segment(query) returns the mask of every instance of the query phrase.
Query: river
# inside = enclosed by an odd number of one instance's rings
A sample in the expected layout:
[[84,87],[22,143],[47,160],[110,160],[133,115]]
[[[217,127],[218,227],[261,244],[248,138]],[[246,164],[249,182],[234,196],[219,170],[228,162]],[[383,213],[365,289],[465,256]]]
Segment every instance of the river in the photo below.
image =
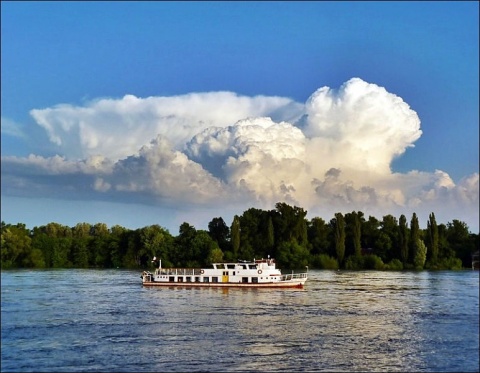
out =
[[419,372],[479,372],[479,271],[402,272],[364,271],[311,271],[304,289],[142,288],[139,270],[11,270],[1,272],[1,372],[10,372],[312,372],[324,371],[367,372],[380,371]]

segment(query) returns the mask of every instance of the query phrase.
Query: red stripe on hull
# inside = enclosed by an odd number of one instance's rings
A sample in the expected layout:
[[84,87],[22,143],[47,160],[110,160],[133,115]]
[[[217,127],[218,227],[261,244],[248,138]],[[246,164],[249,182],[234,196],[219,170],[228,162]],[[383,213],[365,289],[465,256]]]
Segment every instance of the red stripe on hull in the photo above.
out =
[[246,284],[242,283],[234,284],[236,283],[227,283],[229,284],[221,283],[192,283],[158,282],[144,282],[142,286],[149,286],[154,287],[158,286],[169,287],[216,287],[229,288],[233,287],[242,288],[303,288],[304,284],[300,283],[286,284],[277,284],[273,283],[263,284],[254,284],[250,283]]

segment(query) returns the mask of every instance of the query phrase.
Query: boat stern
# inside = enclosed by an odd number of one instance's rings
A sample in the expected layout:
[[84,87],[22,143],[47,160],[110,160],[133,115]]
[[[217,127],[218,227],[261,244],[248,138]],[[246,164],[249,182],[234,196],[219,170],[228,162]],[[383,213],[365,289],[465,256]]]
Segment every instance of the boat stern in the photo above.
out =
[[142,283],[152,282],[153,280],[153,275],[152,273],[148,271],[144,271],[141,276],[142,280]]

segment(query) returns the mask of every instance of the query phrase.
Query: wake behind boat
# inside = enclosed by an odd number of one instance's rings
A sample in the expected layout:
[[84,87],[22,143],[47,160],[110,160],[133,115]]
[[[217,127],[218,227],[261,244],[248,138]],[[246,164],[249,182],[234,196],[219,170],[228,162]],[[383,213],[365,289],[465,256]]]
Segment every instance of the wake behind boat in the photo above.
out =
[[159,260],[159,267],[152,273],[148,271],[144,271],[141,275],[143,286],[177,286],[200,287],[241,287],[264,288],[288,288],[303,287],[308,277],[308,266],[307,272],[301,273],[282,274],[280,269],[276,268],[275,260],[270,258],[261,260],[231,262],[213,263],[211,268],[162,268]]

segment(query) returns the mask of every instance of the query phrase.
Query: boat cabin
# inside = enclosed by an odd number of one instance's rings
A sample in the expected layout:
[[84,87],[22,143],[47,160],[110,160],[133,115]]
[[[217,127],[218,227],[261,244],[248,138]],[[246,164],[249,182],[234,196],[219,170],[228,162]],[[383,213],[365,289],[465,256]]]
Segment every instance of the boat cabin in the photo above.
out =
[[281,270],[276,268],[275,259],[263,259],[250,261],[224,262],[213,263],[210,268],[161,268],[161,261],[158,268],[152,273],[145,271],[142,276],[144,285],[176,285],[180,284],[194,286],[265,286],[269,285],[276,286],[282,285],[289,286],[301,286],[306,281],[308,274],[302,273],[282,275]]

